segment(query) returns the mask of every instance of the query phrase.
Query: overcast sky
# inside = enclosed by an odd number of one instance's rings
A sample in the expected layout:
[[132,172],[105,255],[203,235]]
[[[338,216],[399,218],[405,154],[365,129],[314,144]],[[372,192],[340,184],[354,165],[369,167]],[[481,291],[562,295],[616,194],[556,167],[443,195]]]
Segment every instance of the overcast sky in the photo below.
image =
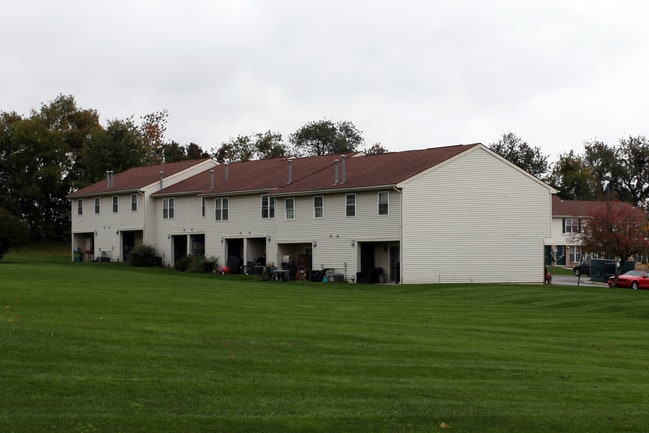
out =
[[490,144],[509,130],[553,158],[572,149],[582,153],[582,142],[597,139],[612,145],[626,135],[649,135],[649,1],[423,0],[419,1],[347,0],[178,0],[174,1],[128,0],[97,1],[21,0],[0,5],[1,68],[0,111],[15,111],[23,115],[62,94],[73,95],[80,107],[98,110],[102,121],[121,119],[167,109],[169,113],[166,138],[184,144],[195,142],[208,151],[234,136],[272,130],[287,136],[311,120],[352,121],[363,133],[367,147],[376,142],[393,151],[478,142]]

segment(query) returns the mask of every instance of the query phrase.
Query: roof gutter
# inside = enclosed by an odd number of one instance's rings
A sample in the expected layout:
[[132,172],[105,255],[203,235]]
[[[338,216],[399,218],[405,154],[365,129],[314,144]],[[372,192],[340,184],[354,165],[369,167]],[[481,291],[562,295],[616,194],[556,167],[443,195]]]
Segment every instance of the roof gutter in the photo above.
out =
[[227,191],[217,191],[203,192],[199,192],[198,195],[204,197],[211,197],[227,195],[247,195],[264,193],[265,194],[270,194],[271,189],[265,188],[263,189],[245,190],[239,191],[235,190]]
[[393,184],[388,184],[386,185],[378,185],[358,187],[338,188],[325,189],[304,191],[286,192],[270,193],[271,196],[278,197],[282,197],[299,196],[319,194],[330,194],[352,192],[370,191],[383,190],[388,189],[397,188],[397,185]]
[[104,191],[92,193],[78,194],[78,195],[74,192],[67,195],[66,194],[66,198],[71,199],[84,198],[102,196],[112,196],[121,194],[136,193],[143,193],[142,189],[130,189],[128,190],[122,190]]

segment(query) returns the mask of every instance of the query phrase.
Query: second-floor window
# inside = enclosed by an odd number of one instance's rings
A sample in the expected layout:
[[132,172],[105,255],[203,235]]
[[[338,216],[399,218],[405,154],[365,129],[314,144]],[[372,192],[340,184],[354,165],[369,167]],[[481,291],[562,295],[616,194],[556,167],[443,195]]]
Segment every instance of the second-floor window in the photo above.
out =
[[378,193],[378,215],[388,215],[389,213],[389,192],[387,191],[382,191]]
[[347,194],[346,197],[346,216],[348,217],[355,216],[356,214],[356,195],[354,194]]
[[94,208],[95,214],[100,214],[101,207],[100,206],[101,200],[99,197],[95,197],[97,198],[94,198]]
[[206,200],[205,197],[201,197],[201,216],[204,217],[205,217]]
[[581,226],[579,218],[564,218],[563,221],[563,233],[580,233],[581,231]]
[[175,216],[175,199],[173,198],[164,198],[163,201],[163,219],[173,219]]
[[317,218],[323,218],[324,216],[324,197],[322,196],[317,196],[313,198],[314,212],[314,217]]
[[131,197],[131,210],[132,212],[136,212],[138,209],[138,198],[137,194],[132,194]]
[[227,221],[229,218],[229,198],[216,198],[215,201],[215,219],[218,221]]
[[78,199],[77,202],[77,214],[79,215],[83,215],[83,199]]
[[112,207],[113,213],[118,213],[119,209],[119,197],[117,196],[113,196],[112,199]]
[[261,200],[262,200],[261,207],[261,216],[263,219],[274,218],[275,205],[275,201],[274,197],[270,197],[269,195],[262,195]]
[[295,199],[293,198],[286,198],[285,201],[285,206],[286,218],[287,220],[291,220],[295,219]]

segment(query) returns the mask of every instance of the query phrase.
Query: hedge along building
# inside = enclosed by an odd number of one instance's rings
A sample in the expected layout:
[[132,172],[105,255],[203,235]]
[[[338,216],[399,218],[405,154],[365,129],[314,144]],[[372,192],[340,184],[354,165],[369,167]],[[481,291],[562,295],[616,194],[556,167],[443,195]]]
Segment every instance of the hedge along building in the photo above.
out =
[[[365,277],[380,268],[380,280],[410,283],[443,282],[540,282],[543,277],[544,240],[551,236],[552,196],[556,191],[479,143],[375,155],[354,154],[299,158],[282,158],[220,165],[152,194],[156,223],[155,244],[171,265],[179,256],[200,251],[192,246],[203,244],[205,255],[217,257],[222,265],[235,258],[242,263],[259,259],[278,265],[292,260],[309,269],[333,269],[349,281]],[[167,210],[172,204],[175,212],[172,218]]]
[[128,260],[129,252],[138,245],[147,244],[154,245],[157,241],[157,219],[154,207],[155,203],[150,197],[152,193],[217,165],[215,161],[208,159],[203,159],[133,168],[118,174],[107,172],[106,180],[98,182],[68,195],[72,203],[71,222],[72,244],[73,258],[76,251],[80,252],[86,260],[98,259],[119,261]]

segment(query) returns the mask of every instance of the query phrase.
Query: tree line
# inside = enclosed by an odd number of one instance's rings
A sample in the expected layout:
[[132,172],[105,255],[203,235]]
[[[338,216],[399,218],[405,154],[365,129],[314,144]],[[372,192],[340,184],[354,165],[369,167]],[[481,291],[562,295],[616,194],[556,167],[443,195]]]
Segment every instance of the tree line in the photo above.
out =
[[618,200],[649,209],[649,141],[643,136],[632,136],[620,138],[616,145],[611,145],[598,141],[583,142],[584,152],[579,154],[573,150],[561,154],[556,162],[550,164],[548,155],[543,154],[539,147],[533,147],[515,134],[508,131],[497,141],[489,145],[490,149],[557,189],[561,198],[572,200]]
[[[12,243],[16,243],[16,236],[24,232],[31,241],[68,240],[70,235],[70,204],[66,197],[69,193],[103,179],[107,171],[120,172],[132,167],[211,157],[221,162],[229,162],[280,157],[287,155],[304,156],[351,152],[361,150],[371,153],[382,153],[387,151],[378,143],[363,150],[364,140],[361,133],[350,121],[337,122],[322,120],[309,122],[290,135],[288,141],[283,140],[281,133],[269,131],[234,137],[207,152],[195,143],[182,145],[165,137],[168,112],[164,110],[135,117],[109,120],[106,125],[102,125],[97,110],[80,108],[72,95],[60,95],[24,116],[14,112],[0,112],[0,214],[6,222],[11,215],[12,222],[21,221],[27,229],[17,230],[11,234]],[[0,233],[0,243],[9,235]]]
[[[70,206],[66,197],[69,193],[103,179],[107,171],[120,172],[132,167],[211,157],[220,162],[230,162],[272,158],[284,156],[306,156],[363,151],[370,154],[385,153],[386,149],[378,142],[366,147],[361,131],[350,121],[317,120],[308,122],[284,139],[281,133],[269,130],[230,138],[207,152],[196,143],[182,145],[165,137],[168,112],[163,110],[135,118],[113,119],[102,125],[97,110],[80,108],[72,95],[60,95],[24,116],[13,112],[0,112],[0,207],[5,215],[11,215],[26,224],[31,241],[69,239]],[[649,142],[643,136],[623,138],[614,146],[596,141],[584,143],[584,154],[572,150],[559,156],[559,160],[550,165],[549,157],[513,133],[507,132],[497,141],[488,145],[493,151],[559,190],[564,199],[599,200],[607,196],[642,206],[649,205]]]

